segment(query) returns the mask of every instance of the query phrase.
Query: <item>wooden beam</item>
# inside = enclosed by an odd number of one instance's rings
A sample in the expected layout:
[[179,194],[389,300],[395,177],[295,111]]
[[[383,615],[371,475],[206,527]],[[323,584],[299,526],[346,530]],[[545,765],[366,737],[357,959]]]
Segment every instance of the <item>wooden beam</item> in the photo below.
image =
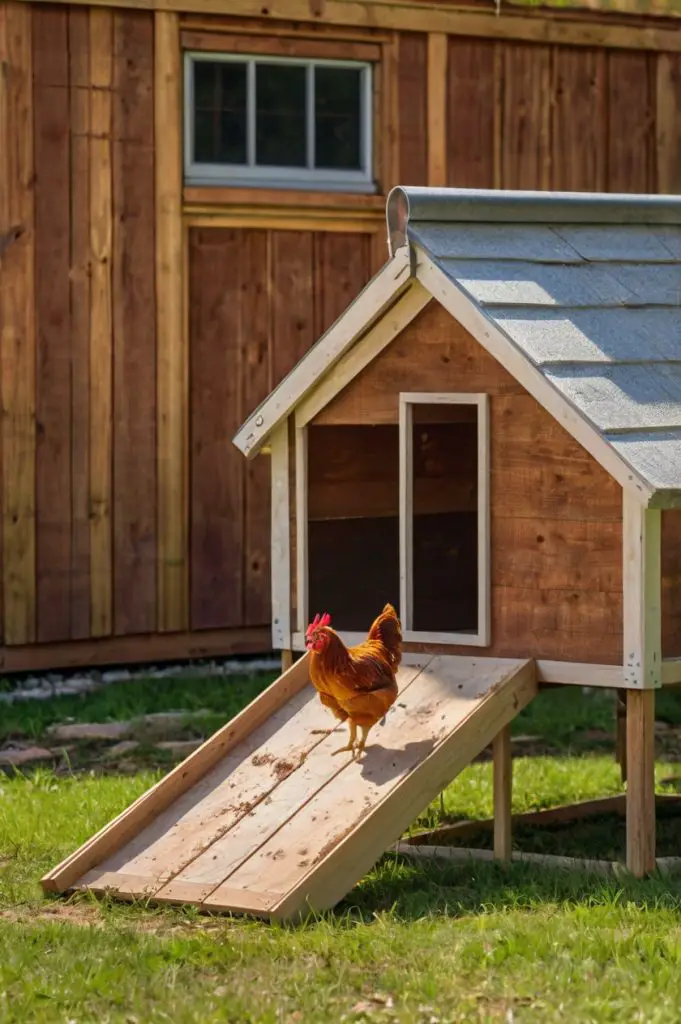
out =
[[655,704],[655,690],[627,690],[627,867],[635,877],[642,877],[655,869],[656,829],[655,792],[655,735],[654,726]]
[[112,520],[113,324],[112,260],[113,246],[112,106],[113,66],[113,14],[111,10],[96,9],[90,12],[90,229],[91,255],[90,328],[90,526],[91,634],[96,637],[111,634],[113,625]]
[[681,56],[668,53],[660,53],[656,60],[656,114],[655,118],[656,144],[657,192],[671,194],[681,193]]
[[14,673],[101,667],[105,665],[137,664],[217,658],[241,654],[260,654],[271,651],[271,631],[269,627],[260,626],[229,629],[211,629],[189,632],[104,637],[71,641],[0,647],[0,670],[7,675]]
[[448,36],[443,33],[431,32],[428,36],[427,80],[427,105],[428,185],[433,186],[447,186],[447,76],[448,54]]
[[659,510],[646,509],[633,497],[624,491],[623,498],[623,641],[625,682],[628,687],[655,688],[661,685],[662,672],[661,643],[661,514]]
[[[229,17],[251,17],[274,23],[279,20],[367,29],[432,32],[469,37],[523,40],[536,43],[681,52],[681,37],[676,27],[661,27],[653,22],[637,25],[616,22],[612,13],[606,19],[577,11],[550,14],[521,11],[496,15],[494,10],[467,9],[450,3],[418,2],[411,0],[326,0],[322,7],[307,0],[276,0],[263,7],[262,0],[229,0]],[[225,15],[225,0],[113,0],[73,0],[77,4],[85,4],[92,7],[110,6],[133,9],[180,12],[190,15]],[[619,14],[640,14],[636,0],[619,0]]]
[[290,516],[288,421],[285,421],[272,436],[271,451],[271,547],[272,641],[273,648],[291,652],[291,583]]
[[297,629],[299,633],[304,635],[308,622],[308,600],[309,586],[308,563],[308,440],[307,427],[295,427],[295,516],[296,538],[296,607]]
[[512,854],[512,754],[510,725],[506,725],[496,736],[493,743],[493,788],[494,810],[494,853],[495,859],[506,862],[510,861]]
[[[624,866],[617,862],[592,859],[576,858],[554,855],[515,851],[511,857],[512,862],[529,863],[555,869],[579,870],[592,873],[620,875],[624,873]],[[459,861],[491,861],[496,858],[492,850],[444,846],[421,846],[400,842],[394,848],[395,852],[404,856],[420,859],[439,859]]]
[[36,362],[35,285],[35,218],[34,195],[32,11],[20,3],[8,2],[0,10],[0,233],[6,244],[0,258],[0,386],[2,410],[1,467],[2,500],[2,634],[7,644],[22,644],[34,641],[36,625],[35,474],[35,376]]
[[219,209],[185,213],[184,222],[186,228],[234,228],[279,231],[330,232],[375,234],[377,229],[384,219],[372,211],[369,215],[360,217],[332,212],[316,215],[301,215],[301,211],[271,211],[255,207],[242,210],[227,210]]
[[155,16],[155,74],[156,204],[157,385],[158,507],[158,628],[162,631],[182,630],[188,626],[188,373],[187,331],[183,281],[184,259],[182,218],[182,150],[181,126],[182,80],[178,14],[158,11]]

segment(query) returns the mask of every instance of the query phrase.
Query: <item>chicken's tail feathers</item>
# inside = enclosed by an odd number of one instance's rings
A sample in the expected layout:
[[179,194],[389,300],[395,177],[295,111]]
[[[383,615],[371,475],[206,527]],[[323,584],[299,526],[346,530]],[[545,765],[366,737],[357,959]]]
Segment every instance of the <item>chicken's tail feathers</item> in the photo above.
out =
[[386,650],[393,670],[397,669],[401,661],[402,651],[402,634],[400,622],[395,609],[391,604],[387,603],[381,613],[376,619],[369,630],[368,639],[381,642]]

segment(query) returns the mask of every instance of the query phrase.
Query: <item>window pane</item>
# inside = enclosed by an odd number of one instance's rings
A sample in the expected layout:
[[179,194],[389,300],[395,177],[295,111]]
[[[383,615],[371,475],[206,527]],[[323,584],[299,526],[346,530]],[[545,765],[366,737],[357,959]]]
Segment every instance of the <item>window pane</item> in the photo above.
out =
[[194,65],[194,158],[197,163],[242,164],[247,163],[247,144],[246,140],[247,122],[247,67],[245,63],[196,61]]
[[258,63],[256,67],[256,163],[261,166],[306,167],[306,81],[307,69],[303,66],[292,66]]
[[315,66],[315,166],[320,169],[361,170],[361,69]]

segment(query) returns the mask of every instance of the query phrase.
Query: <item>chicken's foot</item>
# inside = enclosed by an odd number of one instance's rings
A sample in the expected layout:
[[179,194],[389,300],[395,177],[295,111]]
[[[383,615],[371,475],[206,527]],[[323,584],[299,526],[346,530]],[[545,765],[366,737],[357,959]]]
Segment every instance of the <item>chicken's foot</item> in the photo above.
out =
[[354,752],[356,741],[357,725],[351,721],[349,723],[349,740],[347,745],[332,752],[332,756],[333,756],[342,752],[352,751]]
[[360,726],[361,733],[361,737],[355,748],[354,755],[357,760],[364,751],[370,727]]

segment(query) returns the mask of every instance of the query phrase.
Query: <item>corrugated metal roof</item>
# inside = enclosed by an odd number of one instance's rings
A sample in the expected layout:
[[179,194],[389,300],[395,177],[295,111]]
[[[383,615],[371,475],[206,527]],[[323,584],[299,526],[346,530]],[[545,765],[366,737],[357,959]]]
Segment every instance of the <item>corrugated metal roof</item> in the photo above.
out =
[[587,196],[447,190],[400,189],[390,195],[388,205],[389,233],[393,240],[404,234],[426,254],[526,356],[653,490],[681,491],[681,199],[674,197]]

